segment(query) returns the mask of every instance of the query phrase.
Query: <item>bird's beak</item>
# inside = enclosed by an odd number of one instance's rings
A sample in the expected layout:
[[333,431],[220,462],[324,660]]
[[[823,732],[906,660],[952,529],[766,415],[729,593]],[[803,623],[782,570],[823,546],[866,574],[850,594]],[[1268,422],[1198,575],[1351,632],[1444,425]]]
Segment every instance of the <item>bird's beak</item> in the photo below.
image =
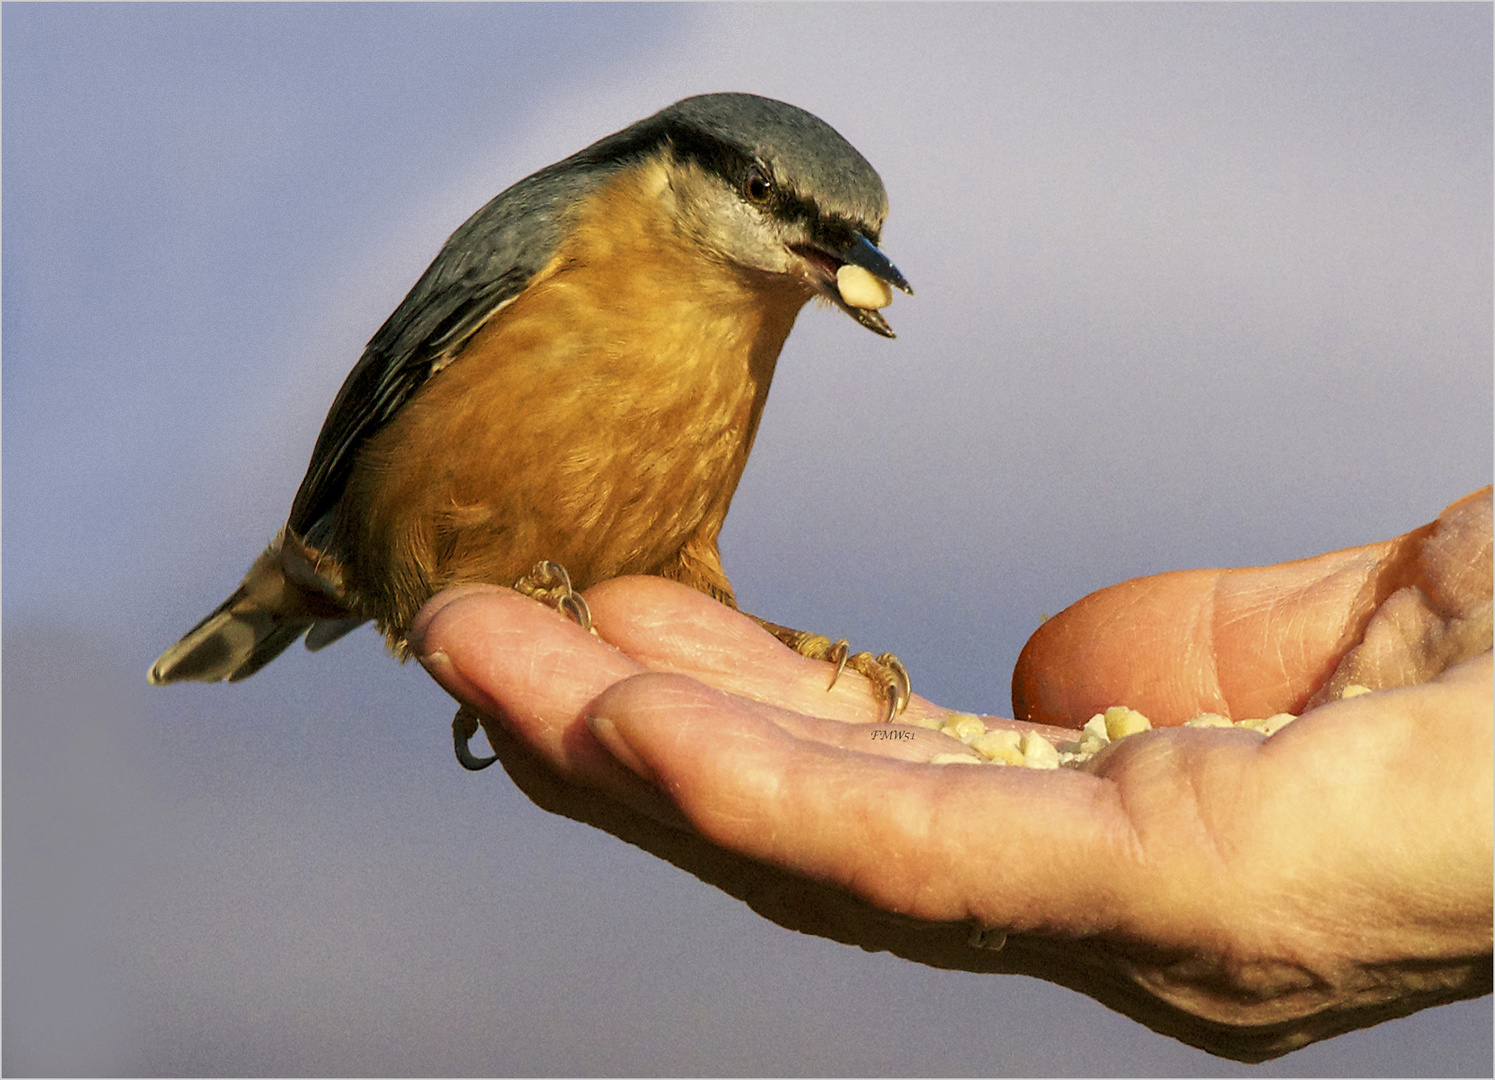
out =
[[834,276],[826,282],[823,290],[828,297],[863,326],[885,337],[892,338],[896,336],[879,310],[891,302],[891,285],[911,296],[914,291],[904,277],[885,255],[862,234],[858,233],[849,246],[829,252],[839,263]]
[[851,247],[839,253],[842,259],[847,263],[859,266],[908,295],[913,295],[913,289],[899,271],[884,254],[863,235],[858,234],[856,241]]

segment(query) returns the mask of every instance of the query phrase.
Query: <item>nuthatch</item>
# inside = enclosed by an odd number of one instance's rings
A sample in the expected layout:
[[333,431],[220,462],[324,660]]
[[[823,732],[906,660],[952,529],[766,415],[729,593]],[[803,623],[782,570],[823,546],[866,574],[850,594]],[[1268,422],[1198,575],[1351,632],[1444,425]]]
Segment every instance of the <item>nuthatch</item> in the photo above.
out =
[[[877,334],[894,336],[879,311],[907,282],[876,246],[888,207],[882,181],[867,161],[829,125],[795,106],[748,94],[711,94],[686,99],[512,185],[464,223],[368,345],[331,407],[286,524],[231,597],[163,654],[150,671],[150,682],[239,680],[251,676],[301,636],[315,651],[372,618],[400,656],[416,612],[437,591],[471,581],[513,585],[589,621],[580,589],[619,575],[650,574],[678,580],[736,606],[718,554],[718,535],[750,450],[782,345],[805,301],[822,296]],[[847,656],[847,643],[761,623],[802,654],[866,673],[892,718],[909,699],[908,675],[892,654]],[[458,755],[469,768],[484,765],[467,755],[459,714]]]

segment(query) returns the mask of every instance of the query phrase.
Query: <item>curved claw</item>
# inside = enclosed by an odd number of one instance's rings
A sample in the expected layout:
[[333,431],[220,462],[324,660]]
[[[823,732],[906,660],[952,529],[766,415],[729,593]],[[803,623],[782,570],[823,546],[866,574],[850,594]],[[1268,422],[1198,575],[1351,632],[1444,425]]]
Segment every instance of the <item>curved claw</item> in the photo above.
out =
[[895,654],[885,652],[876,658],[879,664],[891,670],[895,677],[895,683],[891,689],[887,722],[891,722],[906,709],[911,697],[911,681],[905,666]]
[[827,692],[833,689],[845,668],[849,654],[849,643],[847,639],[840,639],[831,645],[826,660],[835,664],[835,668],[827,687]]
[[546,559],[539,562],[526,580],[537,577],[558,583],[546,589],[560,594],[554,601],[555,608],[575,621],[583,630],[590,631],[593,625],[589,607],[583,597],[575,591],[568,573],[562,564]]
[[473,755],[468,746],[468,742],[476,733],[479,727],[479,722],[475,713],[464,705],[457,712],[453,721],[454,748],[458,762],[467,770],[476,772],[487,768],[498,760],[497,755],[485,758],[480,758]]
[[568,592],[557,601],[557,609],[570,617],[585,631],[590,631],[592,627],[592,619],[589,606],[580,593]]

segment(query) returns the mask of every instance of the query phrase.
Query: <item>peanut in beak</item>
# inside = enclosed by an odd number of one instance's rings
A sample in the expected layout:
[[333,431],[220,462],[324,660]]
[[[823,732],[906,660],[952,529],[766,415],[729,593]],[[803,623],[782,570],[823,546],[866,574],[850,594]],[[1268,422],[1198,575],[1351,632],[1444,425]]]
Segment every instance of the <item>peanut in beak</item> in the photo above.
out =
[[838,290],[843,301],[849,306],[864,309],[880,309],[890,305],[893,292],[887,283],[860,266],[848,263],[839,267],[836,276]]

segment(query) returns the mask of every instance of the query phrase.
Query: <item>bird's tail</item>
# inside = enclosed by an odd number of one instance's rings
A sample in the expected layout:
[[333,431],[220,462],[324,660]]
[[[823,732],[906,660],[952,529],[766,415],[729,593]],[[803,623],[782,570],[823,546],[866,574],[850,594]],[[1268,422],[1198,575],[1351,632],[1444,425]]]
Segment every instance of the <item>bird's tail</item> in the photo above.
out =
[[211,682],[243,680],[258,671],[306,633],[308,649],[316,650],[332,642],[365,621],[350,609],[345,599],[341,568],[284,528],[267,549],[258,557],[236,592],[159,657],[148,674],[150,684],[161,685],[184,680]]

